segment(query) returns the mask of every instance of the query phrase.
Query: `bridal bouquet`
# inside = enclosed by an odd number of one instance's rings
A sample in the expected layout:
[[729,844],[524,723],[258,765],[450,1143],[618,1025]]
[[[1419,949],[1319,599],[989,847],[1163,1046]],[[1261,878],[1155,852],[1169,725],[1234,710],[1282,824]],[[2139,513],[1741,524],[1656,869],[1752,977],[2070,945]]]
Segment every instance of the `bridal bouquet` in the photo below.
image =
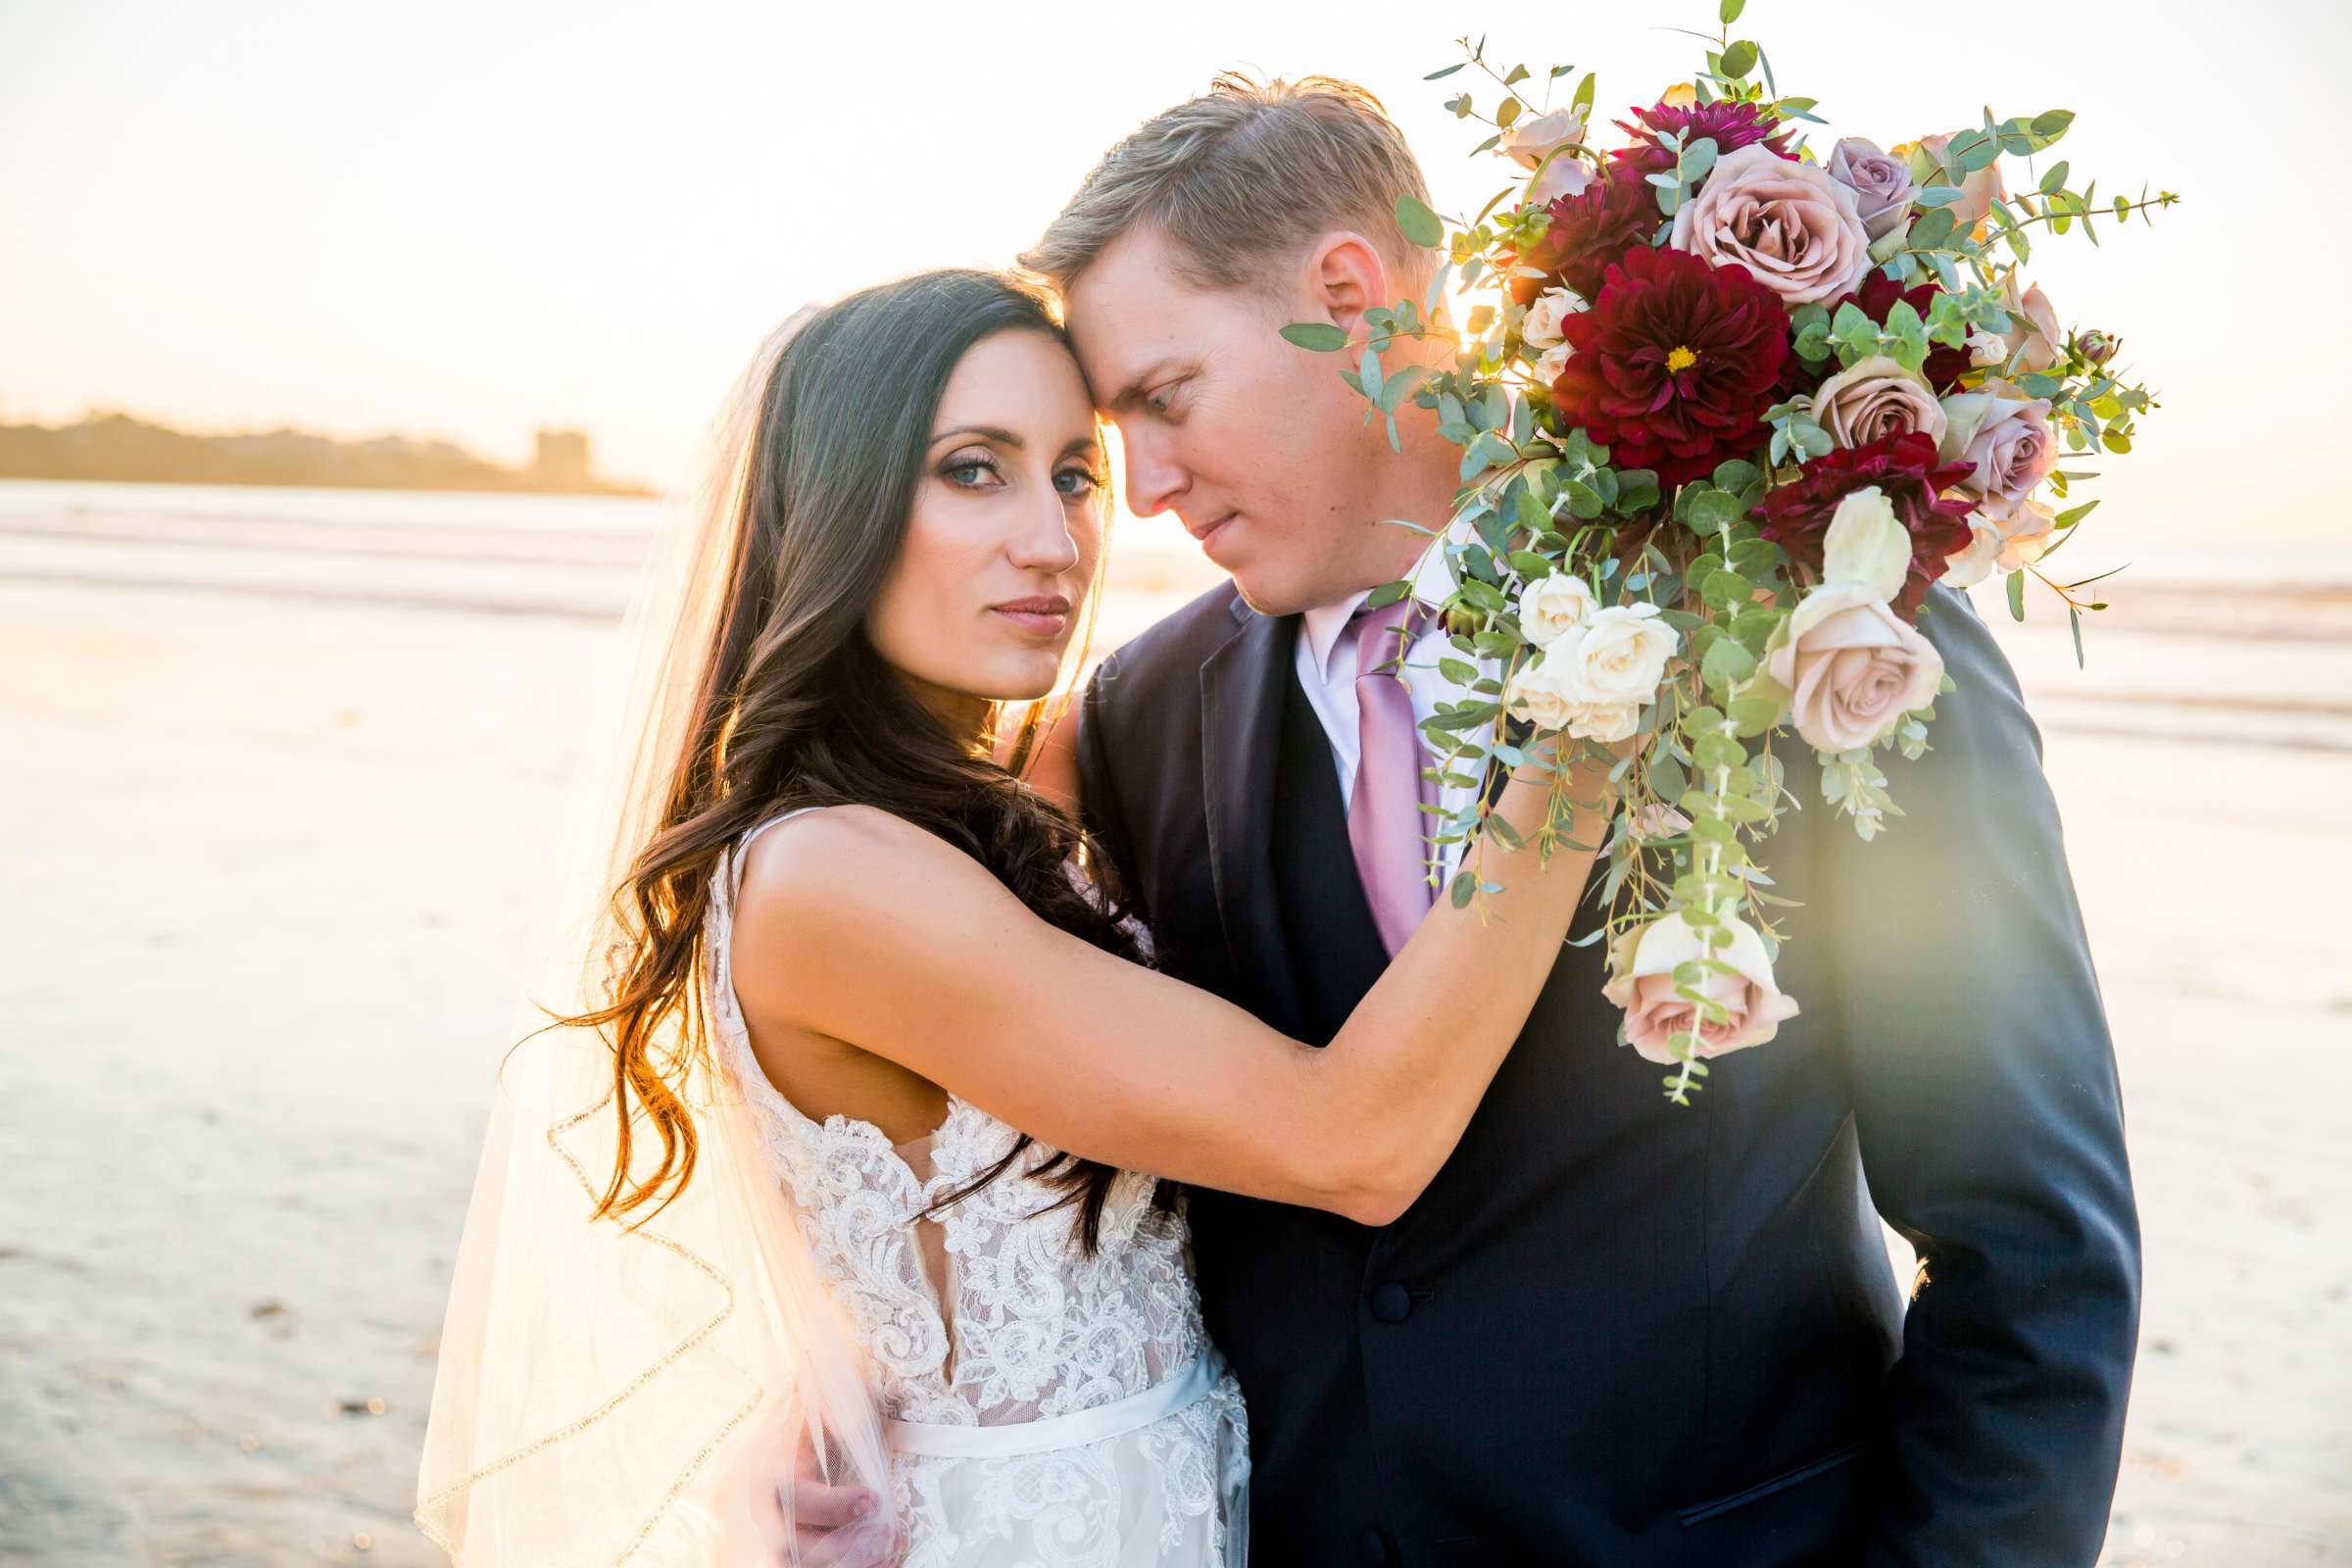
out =
[[[1622,1041],[1664,1066],[1667,1097],[1684,1104],[1709,1057],[1767,1041],[1798,1005],[1774,985],[1776,894],[1754,848],[1794,802],[1777,747],[1813,747],[1827,804],[1868,841],[1897,814],[1881,754],[1926,752],[1936,695],[1951,688],[1936,649],[1916,630],[1929,586],[2005,574],[2009,612],[2022,620],[2029,578],[2064,602],[2081,659],[2081,612],[2105,607],[2048,573],[2048,562],[2098,503],[2071,503],[2083,456],[2127,453],[2151,394],[2117,371],[2114,335],[2063,325],[2043,292],[2019,275],[2035,238],[2141,216],[2176,196],[2101,197],[2046,154],[2072,122],[2063,109],[1891,146],[1847,136],[1820,155],[1804,141],[1816,99],[1781,95],[1762,48],[1730,35],[1744,0],[1724,0],[1703,73],[1619,122],[1623,143],[1603,151],[1589,139],[1596,80],[1588,73],[1562,110],[1530,101],[1524,65],[1497,74],[1477,43],[1432,80],[1475,66],[1501,87],[1491,117],[1465,91],[1446,106],[1494,129],[1476,151],[1506,156],[1520,172],[1474,220],[1445,221],[1408,197],[1396,213],[1406,238],[1449,257],[1423,299],[1373,312],[1350,379],[1397,442],[1395,414],[1408,400],[1439,415],[1441,433],[1463,449],[1454,517],[1437,538],[1450,575],[1445,676],[1468,692],[1426,721],[1442,777],[1469,785],[1494,764],[1525,766],[1531,734],[1629,747],[1611,774],[1625,807],[1602,849],[1606,995],[1625,1010]],[[1517,837],[1484,799],[1435,819],[1432,844]],[[1451,369],[1383,371],[1379,352],[1396,338],[1456,341]],[[1474,846],[1448,891],[1458,906],[1489,892]],[[1299,323],[1284,335],[1309,350],[1351,347],[1330,323]],[[1564,840],[1566,768],[1558,767],[1544,850]],[[1374,591],[1377,605],[1411,591],[1402,581]]]

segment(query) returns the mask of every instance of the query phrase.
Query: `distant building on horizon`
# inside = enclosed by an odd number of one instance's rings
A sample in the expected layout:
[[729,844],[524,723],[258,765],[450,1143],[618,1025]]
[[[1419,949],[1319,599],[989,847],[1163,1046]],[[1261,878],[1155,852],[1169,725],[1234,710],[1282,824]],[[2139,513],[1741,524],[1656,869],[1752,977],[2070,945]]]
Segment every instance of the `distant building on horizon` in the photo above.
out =
[[537,483],[551,490],[586,489],[592,486],[591,439],[587,432],[576,430],[540,429],[536,433],[535,459],[532,473]]

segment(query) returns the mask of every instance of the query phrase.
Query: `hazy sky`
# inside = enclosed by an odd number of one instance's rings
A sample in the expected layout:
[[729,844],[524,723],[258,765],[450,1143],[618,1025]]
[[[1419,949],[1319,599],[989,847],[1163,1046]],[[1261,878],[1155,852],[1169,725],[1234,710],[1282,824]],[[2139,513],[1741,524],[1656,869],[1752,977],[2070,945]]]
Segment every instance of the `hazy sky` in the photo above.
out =
[[[1463,77],[1424,84],[1464,29],[1488,28],[1491,58],[1599,68],[1602,108],[1615,112],[1690,74],[1698,45],[1663,26],[1712,27],[1713,3],[1294,7],[1250,0],[1159,4],[881,5],[134,4],[114,0],[0,0],[0,419],[70,417],[96,404],[209,429],[294,422],[343,433],[445,433],[512,461],[543,422],[589,427],[608,471],[673,478],[715,401],[766,327],[800,302],[925,265],[1002,263],[1033,237],[1104,145],[1228,67],[1352,75],[1382,94],[1422,154],[1442,206],[1476,207],[1498,185],[1499,164],[1463,157],[1479,136],[1438,107]],[[1764,43],[1784,91],[1817,95],[1834,127],[1890,142],[2002,114],[2071,107],[2081,118],[2058,151],[2107,191],[2169,185],[2187,203],[2095,251],[2078,237],[2043,243],[2032,268],[2070,323],[2114,327],[2166,397],[2140,451],[2102,493],[2150,531],[2178,535],[2218,518],[2248,534],[2342,537],[2324,460],[2344,446],[2346,125],[2332,103],[2352,34],[2342,0],[1915,6],[1753,0],[1738,30]]]

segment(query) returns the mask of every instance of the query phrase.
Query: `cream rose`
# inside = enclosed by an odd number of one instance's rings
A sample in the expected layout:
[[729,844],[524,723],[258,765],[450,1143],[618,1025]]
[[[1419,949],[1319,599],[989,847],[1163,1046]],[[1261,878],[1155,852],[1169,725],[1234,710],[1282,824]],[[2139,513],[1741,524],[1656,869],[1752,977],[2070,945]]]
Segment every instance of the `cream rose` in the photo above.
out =
[[[1680,909],[1629,930],[1614,947],[1604,996],[1625,1011],[1625,1042],[1649,1061],[1668,1065],[1678,1060],[1670,1041],[1678,1031],[1696,1035],[1695,1057],[1713,1057],[1773,1040],[1780,1023],[1799,1012],[1797,1002],[1779,991],[1761,935],[1734,916],[1723,921],[1733,936],[1728,947],[1709,948]],[[1679,965],[1711,957],[1734,971],[1731,975],[1708,970],[1694,988],[1729,1015],[1721,1024],[1703,1019],[1696,1004],[1681,995],[1673,974]]]
[[1862,584],[1878,599],[1890,601],[1898,595],[1908,574],[1912,546],[1911,536],[1879,486],[1864,486],[1839,501],[1823,538],[1824,581]]
[[1597,600],[1587,582],[1573,572],[1556,572],[1527,585],[1519,601],[1519,622],[1528,639],[1541,647],[1547,647],[1579,627],[1598,608]]
[[1813,396],[1812,415],[1838,448],[1855,449],[1886,436],[1917,431],[1941,441],[1948,420],[1928,384],[1886,356],[1869,356],[1827,379]]
[[1505,132],[1496,152],[1530,171],[1542,170],[1527,191],[1525,199],[1537,205],[1547,205],[1558,197],[1582,194],[1590,182],[1590,171],[1573,150],[1584,142],[1585,126],[1582,115],[1572,111],[1559,111],[1529,121],[1517,122]]
[[1681,638],[1659,617],[1658,608],[1645,602],[1595,610],[1586,617],[1581,626],[1546,649],[1544,662],[1561,665],[1561,685],[1572,699],[1585,705],[1641,705],[1652,699]]
[[1543,351],[1564,343],[1563,319],[1569,315],[1585,310],[1587,305],[1568,289],[1554,288],[1544,292],[1528,307],[1522,325],[1522,339],[1530,346]]
[[1539,381],[1546,385],[1554,384],[1564,372],[1573,351],[1569,345],[1563,342],[1544,351],[1535,363],[1533,372]]
[[1939,654],[1922,635],[1895,614],[1868,583],[1831,580],[1809,591],[1769,642],[1758,682],[1763,694],[1777,697],[1791,714],[1801,739],[1821,752],[1838,753],[1865,748],[1891,733],[1906,713],[1931,704],[1938,689],[1944,666]]
[[1870,267],[1868,235],[1858,214],[1854,192],[1815,166],[1788,162],[1760,143],[1722,156],[1697,192],[1675,215],[1669,243],[1714,265],[1740,265],[1790,306],[1830,300],[1857,286]]
[[1939,459],[1945,463],[1968,462],[1974,471],[1953,489],[1968,496],[1984,515],[1997,521],[2007,519],[2052,470],[2059,457],[2058,443],[2049,419],[2051,406],[2047,399],[2027,398],[2009,383],[1993,381],[1976,391],[1949,396],[1941,403],[1948,422],[1939,443]]
[[2016,270],[2012,269],[2003,278],[2000,300],[2011,325],[2002,338],[2004,349],[2003,362],[2021,373],[2036,373],[2050,369],[2058,361],[2058,346],[2065,336],[2052,305],[2037,283],[2019,294]]

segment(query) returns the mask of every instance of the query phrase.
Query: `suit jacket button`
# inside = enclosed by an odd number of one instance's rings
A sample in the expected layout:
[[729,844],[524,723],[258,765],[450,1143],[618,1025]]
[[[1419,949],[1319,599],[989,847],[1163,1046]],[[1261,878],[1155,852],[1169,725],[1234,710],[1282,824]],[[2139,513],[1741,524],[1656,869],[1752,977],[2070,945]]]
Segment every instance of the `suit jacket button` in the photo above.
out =
[[1412,1306],[1410,1294],[1405,1286],[1396,1282],[1388,1282],[1377,1288],[1371,1297],[1371,1307],[1374,1317],[1380,1322],[1390,1324],[1401,1323],[1409,1316]]
[[1379,1528],[1367,1528],[1360,1539],[1360,1556],[1365,1568],[1385,1568],[1392,1560],[1386,1537]]

